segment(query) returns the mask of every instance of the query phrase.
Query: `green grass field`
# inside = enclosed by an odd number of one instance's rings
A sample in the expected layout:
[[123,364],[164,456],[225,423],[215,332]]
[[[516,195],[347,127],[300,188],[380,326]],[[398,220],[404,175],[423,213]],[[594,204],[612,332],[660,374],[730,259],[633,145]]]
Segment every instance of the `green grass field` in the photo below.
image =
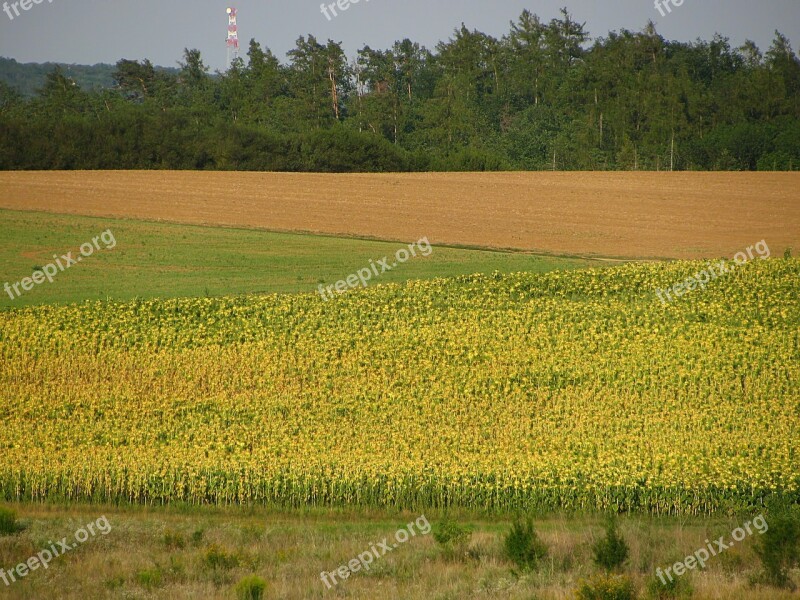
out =
[[[128,220],[103,219],[32,212],[0,210],[0,286],[7,282],[12,285],[31,275],[35,267],[41,267],[71,250],[75,256],[80,245],[110,228],[117,243],[114,249],[99,251],[56,276],[51,284],[46,281],[12,300],[6,291],[0,292],[0,308],[45,304],[64,304],[86,300],[215,296],[254,293],[290,293],[314,291],[320,284],[330,285],[386,256],[391,256],[408,243],[378,241],[236,229],[192,226]],[[545,272],[557,269],[574,269],[603,263],[583,259],[539,256],[529,254],[443,247],[436,247],[430,256],[414,258],[373,280],[372,285],[475,273],[506,272]]]
[[[0,536],[0,568],[10,569],[48,546],[48,540],[73,539],[75,531],[103,517],[111,531],[106,535],[97,534],[64,555],[54,558],[46,571],[39,568],[5,587],[0,579],[0,597],[30,600],[53,597],[65,600],[108,599],[236,599],[235,587],[243,578],[256,574],[268,584],[263,599],[300,600],[328,598],[434,600],[497,598],[516,600],[575,598],[574,589],[599,572],[592,562],[592,543],[603,535],[601,518],[592,515],[572,516],[553,515],[537,520],[537,529],[549,552],[538,570],[520,573],[503,554],[503,536],[510,530],[510,520],[463,513],[450,515],[471,532],[461,554],[450,553],[433,539],[442,515],[434,513],[318,510],[279,512],[254,507],[200,508],[130,506],[126,507],[76,505],[69,508],[40,504],[13,505],[25,530],[12,536]],[[630,547],[627,572],[642,598],[659,598],[650,591],[659,587],[651,565],[666,567],[684,558],[687,553],[703,546],[705,539],[728,535],[743,522],[737,518],[691,519],[657,518],[638,515],[620,518],[620,532]],[[759,534],[709,561],[703,571],[694,570],[683,576],[677,598],[783,600],[797,597],[790,591],[749,585],[748,580],[759,572],[753,549]],[[422,516],[432,526],[427,535],[420,533],[374,561],[368,570],[360,570],[328,589],[320,573],[334,571],[385,538],[391,541],[398,530]]]

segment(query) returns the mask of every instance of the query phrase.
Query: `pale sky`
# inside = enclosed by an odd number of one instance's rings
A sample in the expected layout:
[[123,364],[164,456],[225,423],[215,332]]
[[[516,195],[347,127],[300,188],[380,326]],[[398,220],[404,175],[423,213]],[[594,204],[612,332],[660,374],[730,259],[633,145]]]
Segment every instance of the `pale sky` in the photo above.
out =
[[[299,36],[312,33],[323,43],[329,38],[342,43],[350,56],[365,43],[375,48],[387,48],[396,40],[408,37],[432,49],[438,41],[447,39],[460,24],[499,37],[508,31],[508,23],[527,8],[548,22],[568,0],[483,0],[362,0],[329,22],[320,10],[320,0],[299,0],[280,2],[265,0],[138,0],[127,2],[118,0],[39,0],[12,20],[0,11],[0,55],[26,62],[114,63],[121,58],[149,59],[157,65],[176,66],[184,47],[200,49],[205,62],[213,69],[222,69],[225,65],[227,20],[225,9],[229,4],[238,7],[243,59],[251,37],[270,47],[282,61]],[[566,5],[576,19],[585,23],[592,37],[605,36],[609,30],[641,30],[650,18],[656,23],[659,33],[667,39],[685,41],[711,38],[716,31],[730,38],[734,48],[750,37],[765,52],[778,29],[790,38],[796,51],[800,45],[800,0],[686,0],[662,18],[651,0],[610,0],[601,3],[588,0],[574,0]]]

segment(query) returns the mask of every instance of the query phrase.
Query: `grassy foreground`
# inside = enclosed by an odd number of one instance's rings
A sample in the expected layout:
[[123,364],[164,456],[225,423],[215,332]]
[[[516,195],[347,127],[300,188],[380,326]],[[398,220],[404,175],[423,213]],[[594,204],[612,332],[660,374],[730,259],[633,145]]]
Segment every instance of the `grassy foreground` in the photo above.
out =
[[[309,235],[273,233],[263,231],[83,217],[43,213],[0,210],[0,286],[7,282],[13,284],[31,276],[33,270],[70,251],[76,256],[80,245],[110,229],[116,242],[114,249],[97,251],[79,264],[59,273],[51,284],[46,281],[12,300],[6,291],[0,290],[0,309],[45,304],[61,304],[90,300],[219,296],[252,293],[289,293],[314,291],[319,284],[330,285],[386,256],[391,256],[408,244]],[[542,272],[601,264],[593,261],[515,253],[436,247],[428,257],[418,256],[376,278],[372,284],[396,283],[408,280],[479,273],[527,271]]]
[[[253,508],[201,509],[89,506],[66,508],[27,504],[14,505],[27,529],[15,536],[0,537],[0,568],[10,569],[64,536],[71,540],[75,531],[104,516],[112,530],[106,535],[97,535],[50,563],[48,570],[40,568],[6,587],[0,580],[0,597],[16,600],[36,600],[56,596],[65,600],[126,598],[183,599],[235,599],[235,585],[244,577],[256,574],[267,581],[266,599],[303,600],[315,598],[401,598],[410,600],[486,598],[521,600],[573,598],[579,584],[597,572],[591,561],[591,543],[602,535],[600,518],[551,516],[535,522],[541,538],[548,547],[548,554],[538,571],[520,575],[504,556],[501,540],[509,528],[508,520],[463,515],[458,519],[474,531],[463,555],[448,556],[430,535],[418,535],[375,561],[369,571],[359,571],[329,590],[321,580],[320,573],[333,571],[421,515],[407,512],[294,511],[286,513]],[[624,573],[631,576],[642,598],[647,598],[656,568],[668,566],[704,545],[704,539],[726,535],[743,522],[738,518],[686,519],[634,516],[621,519],[621,532],[632,550]],[[697,599],[740,598],[788,600],[792,592],[750,585],[749,580],[759,572],[751,538],[708,561],[705,571],[691,571],[682,578]],[[439,515],[428,513],[425,517],[435,527]]]

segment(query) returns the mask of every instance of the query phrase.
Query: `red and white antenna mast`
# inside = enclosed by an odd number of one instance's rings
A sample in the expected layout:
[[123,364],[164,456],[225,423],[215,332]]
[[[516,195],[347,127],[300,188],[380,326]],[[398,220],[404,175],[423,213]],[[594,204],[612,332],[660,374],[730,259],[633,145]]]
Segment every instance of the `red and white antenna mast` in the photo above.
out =
[[228,16],[227,53],[227,67],[231,67],[232,61],[239,58],[239,44],[237,18],[237,9],[230,7],[226,9]]

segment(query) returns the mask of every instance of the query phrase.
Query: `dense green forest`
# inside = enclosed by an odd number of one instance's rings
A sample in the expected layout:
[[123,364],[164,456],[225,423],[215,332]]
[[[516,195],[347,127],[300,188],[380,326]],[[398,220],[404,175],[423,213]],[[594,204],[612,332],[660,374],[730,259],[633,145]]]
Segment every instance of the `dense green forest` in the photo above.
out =
[[36,96],[29,98],[0,82],[0,169],[225,169],[342,172],[353,171],[609,169],[670,170],[791,170],[800,168],[800,61],[785,36],[779,33],[764,53],[751,41],[736,49],[723,37],[689,43],[664,40],[650,22],[640,33],[623,30],[592,41],[585,27],[565,10],[548,23],[526,10],[501,39],[462,26],[432,51],[406,38],[387,49],[361,48],[355,57],[347,57],[340,43],[300,36],[285,65],[253,39],[246,57],[218,76],[210,75],[198,50],[186,50],[179,71],[162,70],[145,61],[120,60],[113,70],[113,88],[85,90],[60,66],[49,72]]
[[[20,63],[13,59],[0,57],[0,82],[4,82],[24,97],[29,98],[36,96],[46,83],[47,75],[57,67],[61,69],[64,75],[71,79],[83,89],[99,91],[112,88],[115,84],[114,75],[116,69],[115,65],[99,63],[94,65],[83,65],[59,63]],[[177,69],[161,67],[155,68],[177,74]]]
[[71,65],[59,63],[20,63],[13,59],[0,57],[0,82],[4,82],[24,97],[29,98],[36,96],[39,90],[44,86],[48,74],[58,67],[63,71],[66,76],[72,79],[82,88],[88,90],[100,90],[113,87],[114,83],[113,75],[115,70],[114,65],[101,64],[91,65]]

